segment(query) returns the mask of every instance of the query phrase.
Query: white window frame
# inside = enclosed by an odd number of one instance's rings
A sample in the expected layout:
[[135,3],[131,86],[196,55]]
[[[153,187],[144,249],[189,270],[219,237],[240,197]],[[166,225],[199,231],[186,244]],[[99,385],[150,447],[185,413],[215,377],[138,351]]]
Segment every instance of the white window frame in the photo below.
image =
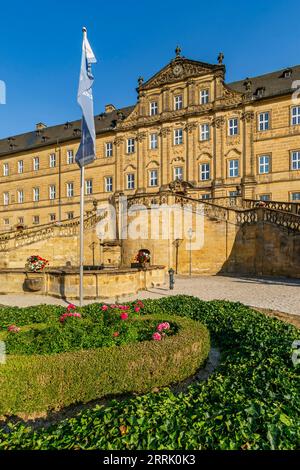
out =
[[295,106],[291,108],[291,124],[292,126],[300,124],[300,106]]
[[234,136],[238,135],[239,131],[239,126],[238,119],[237,117],[233,117],[228,120],[228,135],[230,136]]
[[183,129],[181,128],[177,128],[179,129],[174,129],[174,145],[179,145],[183,144]]
[[51,168],[55,168],[56,166],[56,155],[55,153],[51,153],[49,156],[49,167]]
[[233,159],[228,161],[228,177],[231,178],[235,178],[239,176],[239,160],[237,159]]
[[150,116],[158,115],[158,102],[156,101],[151,101],[150,104],[149,109],[150,107]]
[[53,184],[49,186],[49,198],[50,200],[54,200],[56,197],[56,186]]
[[126,176],[126,188],[130,190],[135,189],[135,174],[133,173],[128,173]]
[[258,165],[259,167],[259,174],[266,174],[270,173],[270,156],[268,155],[262,155],[260,156],[259,157]]
[[183,109],[183,95],[181,94],[179,94],[174,96],[174,110],[177,111]]
[[18,163],[18,174],[22,174],[24,171],[24,162],[23,160],[19,160]]
[[259,114],[258,123],[258,131],[262,132],[263,131],[269,130],[270,126],[269,127],[270,121],[270,113],[268,112],[262,112]]
[[3,205],[5,206],[9,205],[9,192],[4,192],[3,195]]
[[40,160],[38,156],[34,157],[33,158],[33,171],[38,171],[40,168]]
[[205,123],[200,125],[200,141],[206,141],[210,139],[210,127],[208,123]]
[[[300,191],[296,191],[298,192],[291,192],[290,195],[290,199],[292,202],[295,201],[300,201]],[[299,197],[294,198],[294,195],[298,195]]]
[[271,199],[271,195],[266,193],[267,194],[263,194],[259,195],[259,200],[262,201],[270,201]]
[[3,164],[3,175],[4,177],[9,176],[9,165],[7,162]]
[[205,162],[200,164],[200,181],[207,181],[211,179],[210,176],[210,164],[209,162]]
[[209,102],[209,89],[203,89],[201,90],[200,91],[200,100],[199,98],[200,104],[208,104]]
[[292,151],[291,154],[291,171],[300,170],[300,151]]
[[105,145],[105,157],[109,158],[113,156],[113,142],[106,142]]
[[157,187],[158,185],[158,170],[156,169],[151,169],[153,170],[149,170],[149,186],[152,187]]
[[89,179],[85,180],[85,194],[88,195],[92,195],[93,193],[93,181],[92,179]]
[[135,153],[135,138],[128,138],[127,141],[127,154],[131,154]]
[[69,165],[73,163],[74,163],[74,153],[73,149],[68,149],[67,152],[67,165]]
[[68,182],[67,184],[67,188],[66,192],[67,194],[67,198],[71,198],[74,197],[74,183],[72,182]]
[[177,167],[174,167],[174,180],[177,180],[182,181],[183,179],[183,167],[181,166]]
[[211,199],[211,194],[209,193],[204,193],[206,194],[202,194],[201,199],[205,200],[210,199]]
[[105,192],[112,192],[113,190],[113,178],[112,176],[108,176],[104,178],[105,182]]
[[24,191],[22,190],[17,190],[17,196],[18,204],[20,204],[24,203]]
[[149,137],[149,144],[150,150],[154,150],[158,148],[158,137],[157,133],[151,133]]
[[33,200],[34,202],[38,202],[40,199],[40,191],[39,187],[35,187],[34,189],[33,187]]

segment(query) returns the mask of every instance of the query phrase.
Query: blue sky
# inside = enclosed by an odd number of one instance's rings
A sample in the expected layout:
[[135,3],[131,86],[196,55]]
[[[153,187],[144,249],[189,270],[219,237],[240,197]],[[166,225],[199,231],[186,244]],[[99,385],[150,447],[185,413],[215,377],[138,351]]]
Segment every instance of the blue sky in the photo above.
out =
[[189,2],[164,0],[138,1],[67,0],[15,1],[1,3],[0,10],[1,25],[0,36],[0,79],[5,81],[7,88],[7,105],[0,105],[0,138],[32,130],[38,121],[51,125],[80,118],[80,110],[76,102],[81,50],[82,26],[87,26],[89,39],[99,61],[94,68],[94,99],[95,113],[103,112],[105,103],[113,103],[117,108],[135,103],[137,79],[141,74],[146,80],[174,57],[174,48],[180,43],[184,57],[215,63],[219,50],[224,52],[227,71],[227,82],[242,79],[300,63],[299,3],[290,0],[214,1],[189,0]]

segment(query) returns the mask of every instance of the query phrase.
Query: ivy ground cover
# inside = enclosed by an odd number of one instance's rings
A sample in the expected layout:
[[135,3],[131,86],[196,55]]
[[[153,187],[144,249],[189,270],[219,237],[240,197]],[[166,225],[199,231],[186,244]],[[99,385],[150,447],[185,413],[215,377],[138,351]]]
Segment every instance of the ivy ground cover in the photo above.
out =
[[217,301],[213,302],[204,302],[196,298],[185,296],[177,296],[162,299],[145,301],[145,312],[149,315],[180,315],[202,322],[209,330],[213,341],[221,347],[222,357],[220,365],[207,381],[191,385],[185,393],[174,394],[168,387],[156,392],[133,397],[121,402],[114,400],[107,406],[96,406],[84,411],[73,417],[44,429],[34,430],[29,426],[21,423],[5,425],[1,431],[0,449],[155,449],[248,449],[300,449],[300,387],[299,366],[294,366],[291,359],[293,341],[300,338],[299,330],[292,326],[254,311],[238,303]]

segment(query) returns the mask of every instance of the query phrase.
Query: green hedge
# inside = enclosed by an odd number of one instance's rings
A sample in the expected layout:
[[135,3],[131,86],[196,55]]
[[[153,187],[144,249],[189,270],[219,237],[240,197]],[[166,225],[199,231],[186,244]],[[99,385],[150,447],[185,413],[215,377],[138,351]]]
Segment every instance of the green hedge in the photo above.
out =
[[115,395],[130,392],[145,392],[154,387],[158,387],[182,380],[191,375],[202,365],[208,354],[210,345],[208,330],[198,322],[187,319],[165,315],[142,316],[144,320],[169,321],[178,326],[178,332],[174,335],[166,338],[162,341],[144,341],[140,343],[127,344],[119,347],[105,347],[97,349],[84,350],[48,355],[7,355],[7,364],[0,366],[0,415],[43,412],[54,409],[59,409],[78,402],[85,403],[89,401],[109,395]]

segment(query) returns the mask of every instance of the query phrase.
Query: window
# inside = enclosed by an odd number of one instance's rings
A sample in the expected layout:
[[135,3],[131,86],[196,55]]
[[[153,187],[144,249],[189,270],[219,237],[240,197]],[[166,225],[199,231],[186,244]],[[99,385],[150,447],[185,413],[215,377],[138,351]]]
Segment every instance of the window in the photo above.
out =
[[293,151],[291,155],[291,169],[294,170],[299,170],[300,168],[300,151]]
[[50,154],[49,157],[49,162],[50,168],[54,168],[56,165],[56,155],[54,154]]
[[86,180],[85,185],[85,193],[86,195],[90,195],[93,194],[93,183],[92,179],[88,179],[90,180]]
[[260,113],[259,115],[258,130],[261,131],[265,131],[269,129],[269,112],[263,112],[265,113]]
[[134,153],[135,151],[135,140],[134,138],[131,138],[127,139],[127,153],[130,154]]
[[39,169],[40,164],[39,159],[39,157],[34,157],[33,160],[33,169],[34,171],[38,171]]
[[183,143],[183,132],[182,128],[178,129],[175,129],[174,132],[174,145],[179,145]]
[[209,163],[205,163],[200,165],[200,180],[205,181],[210,179],[210,165]]
[[67,197],[69,198],[74,196],[74,184],[73,182],[69,182],[68,184],[67,182]]
[[201,195],[202,199],[206,200],[211,198],[211,194],[210,193],[206,193]]
[[111,142],[107,142],[105,145],[105,156],[108,157],[112,157],[113,155],[113,143]]
[[151,103],[150,101],[150,113],[151,117],[153,115],[157,115],[158,113],[158,103],[156,101],[152,101]]
[[24,217],[20,216],[22,217],[18,217],[18,224],[24,224]]
[[158,185],[158,171],[156,170],[151,170],[149,173],[149,186],[153,187]]
[[56,220],[56,214],[55,213],[51,213],[49,216],[50,222],[52,222]]
[[67,164],[71,164],[74,163],[74,154],[73,150],[67,150]]
[[67,212],[67,219],[71,220],[72,219],[74,218],[74,212]]
[[261,194],[263,195],[259,195],[259,200],[262,201],[269,201],[271,199],[270,194]]
[[294,125],[299,125],[300,123],[300,106],[296,106],[298,107],[293,107],[291,113],[291,124]]
[[259,157],[259,174],[265,174],[269,173],[270,169],[270,157],[265,155]]
[[18,173],[21,174],[23,173],[24,169],[24,164],[23,160],[19,160],[21,161],[18,161]]
[[127,174],[127,189],[134,189],[135,187],[135,176],[132,172],[131,174]]
[[8,163],[4,163],[3,166],[3,176],[8,176],[9,174],[9,167]]
[[204,124],[200,126],[200,140],[203,141],[209,140],[210,136],[210,131],[209,124]]
[[39,200],[39,188],[33,188],[33,200],[34,202],[38,202]]
[[157,133],[151,133],[150,136],[150,149],[157,149],[158,147],[158,138]]
[[295,192],[290,194],[292,195],[290,197],[292,202],[293,201],[300,201],[300,192]]
[[56,186],[54,185],[50,185],[49,188],[49,198],[50,200],[54,200],[56,196]]
[[9,218],[5,218],[4,221],[4,225],[9,225],[10,223],[10,222]]
[[39,215],[34,215],[33,218],[33,224],[37,225],[38,223],[39,225],[40,220]]
[[207,89],[203,90],[201,90],[200,93],[200,104],[207,104],[209,101],[209,90]]
[[238,119],[236,118],[232,118],[228,120],[229,128],[228,126],[229,131],[229,135],[232,136],[237,135],[238,133]]
[[230,191],[229,193],[229,197],[233,198],[231,197],[237,197],[238,195],[238,191]]
[[237,160],[229,160],[229,177],[238,177],[239,175],[239,161]]
[[182,95],[176,95],[174,98],[174,109],[177,110],[181,110],[183,107],[183,99]]
[[174,180],[182,180],[183,178],[183,167],[175,167],[174,170]]
[[17,197],[18,203],[23,203],[24,201],[24,191],[22,190],[18,190],[17,193]]
[[4,192],[3,195],[3,203],[4,205],[8,205],[9,203],[9,194],[8,192]]
[[106,177],[105,178],[105,191],[108,192],[112,192],[113,190],[113,178],[110,176]]

